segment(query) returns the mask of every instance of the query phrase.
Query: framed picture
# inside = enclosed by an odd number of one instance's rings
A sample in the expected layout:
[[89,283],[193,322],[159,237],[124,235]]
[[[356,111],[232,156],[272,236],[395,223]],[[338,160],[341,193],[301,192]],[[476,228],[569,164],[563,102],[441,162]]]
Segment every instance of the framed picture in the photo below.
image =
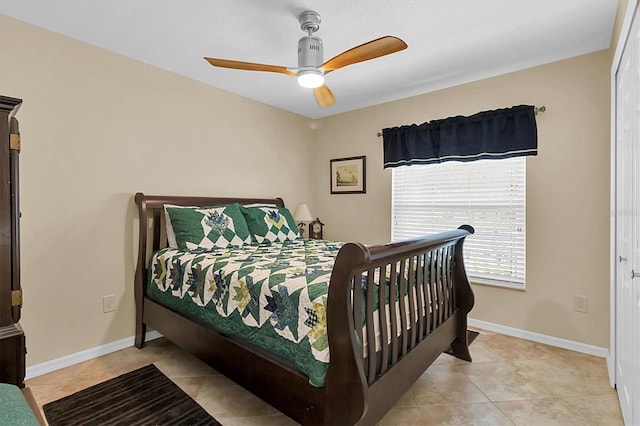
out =
[[353,157],[336,159],[330,160],[331,194],[345,194],[366,193],[366,156]]

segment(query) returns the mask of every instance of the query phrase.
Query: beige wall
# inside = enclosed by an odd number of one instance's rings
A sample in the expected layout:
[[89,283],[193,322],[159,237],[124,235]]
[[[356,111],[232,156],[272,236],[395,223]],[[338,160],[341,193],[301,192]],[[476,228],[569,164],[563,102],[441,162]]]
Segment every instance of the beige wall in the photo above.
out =
[[[21,173],[23,321],[28,343],[27,361],[30,366],[128,337],[134,333],[133,280],[137,220],[133,194],[138,191],[160,194],[282,196],[290,207],[311,193],[307,167],[313,135],[307,119],[205,85],[0,15],[0,58],[0,94],[25,99],[18,114],[22,132]],[[102,295],[115,295],[119,305],[116,313],[102,314]]]
[[[327,237],[341,240],[361,240],[369,243],[386,242],[390,237],[391,170],[382,170],[382,140],[375,135],[383,128],[522,104],[546,106],[548,112],[538,115],[539,156],[527,158],[527,262],[526,291],[516,291],[474,284],[477,299],[472,318],[603,347],[609,347],[609,86],[610,54],[607,50],[394,102],[331,117],[319,122],[314,149],[315,193],[314,214],[324,220]],[[363,195],[329,195],[329,159],[356,155],[367,155],[367,193]],[[588,296],[588,314],[575,312],[572,304],[574,295]]]

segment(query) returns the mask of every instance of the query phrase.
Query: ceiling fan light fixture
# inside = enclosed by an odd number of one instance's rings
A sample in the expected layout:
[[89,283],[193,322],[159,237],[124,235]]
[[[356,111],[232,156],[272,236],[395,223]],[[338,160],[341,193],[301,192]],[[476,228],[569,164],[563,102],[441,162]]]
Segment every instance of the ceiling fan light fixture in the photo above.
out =
[[311,88],[319,107],[326,107],[335,104],[335,97],[325,83],[324,75],[350,65],[370,60],[394,53],[407,48],[407,44],[396,36],[384,36],[367,42],[340,53],[328,61],[324,62],[323,43],[319,37],[313,35],[318,29],[321,21],[320,16],[316,11],[306,10],[299,15],[298,20],[302,30],[308,34],[298,39],[298,64],[297,68],[216,58],[204,57],[212,66],[233,69],[278,73],[296,77],[300,86],[306,88]]
[[324,84],[324,76],[321,70],[303,70],[298,72],[297,77],[298,83],[301,87],[308,88],[318,88]]

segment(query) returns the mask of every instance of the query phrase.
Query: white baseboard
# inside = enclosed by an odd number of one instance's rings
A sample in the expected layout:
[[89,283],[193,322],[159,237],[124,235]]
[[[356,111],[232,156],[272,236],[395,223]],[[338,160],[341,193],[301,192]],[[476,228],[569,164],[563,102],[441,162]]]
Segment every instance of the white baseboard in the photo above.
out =
[[616,386],[616,382],[615,367],[614,358],[609,354],[610,355],[606,357],[606,361],[609,377],[610,386],[613,388],[617,387]]
[[[103,345],[65,356],[32,366],[26,368],[26,380],[51,372],[73,365],[105,355],[134,345],[134,336],[126,338]],[[146,334],[146,341],[154,340],[162,336],[158,331],[151,331]]]
[[467,323],[471,326],[503,334],[557,347],[604,358],[608,361],[609,355],[609,349],[582,343],[556,337],[514,328],[489,322],[469,318]]

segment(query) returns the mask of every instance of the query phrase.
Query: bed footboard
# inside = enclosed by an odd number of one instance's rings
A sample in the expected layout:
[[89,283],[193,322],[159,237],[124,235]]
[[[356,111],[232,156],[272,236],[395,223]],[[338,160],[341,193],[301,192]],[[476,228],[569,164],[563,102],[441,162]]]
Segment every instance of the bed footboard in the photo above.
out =
[[327,324],[331,360],[326,384],[327,392],[327,418],[329,424],[374,424],[383,416],[441,353],[451,346],[455,356],[471,362],[467,339],[467,315],[474,305],[474,296],[466,275],[462,253],[464,238],[474,232],[472,227],[464,225],[457,230],[417,239],[367,248],[359,243],[347,243],[338,254],[331,278],[327,311]]

